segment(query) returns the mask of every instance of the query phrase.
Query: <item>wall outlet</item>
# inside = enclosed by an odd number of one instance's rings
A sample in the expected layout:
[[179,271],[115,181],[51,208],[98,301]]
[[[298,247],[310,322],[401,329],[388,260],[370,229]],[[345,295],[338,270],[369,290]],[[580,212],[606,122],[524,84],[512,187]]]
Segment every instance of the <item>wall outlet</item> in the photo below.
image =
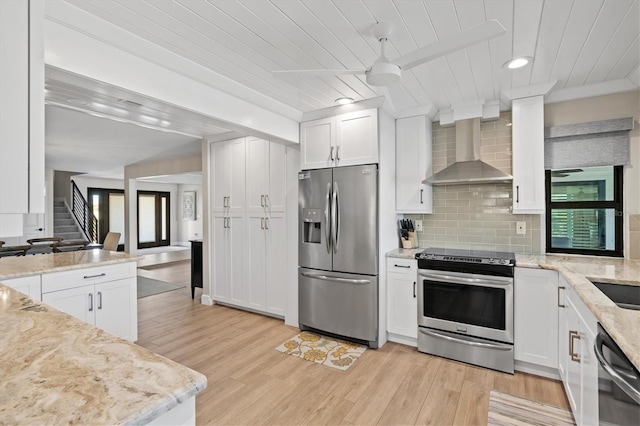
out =
[[523,222],[516,222],[516,234],[523,235],[527,234],[526,233],[526,222],[522,221]]
[[418,232],[423,231],[422,220],[416,220],[415,223],[415,231]]

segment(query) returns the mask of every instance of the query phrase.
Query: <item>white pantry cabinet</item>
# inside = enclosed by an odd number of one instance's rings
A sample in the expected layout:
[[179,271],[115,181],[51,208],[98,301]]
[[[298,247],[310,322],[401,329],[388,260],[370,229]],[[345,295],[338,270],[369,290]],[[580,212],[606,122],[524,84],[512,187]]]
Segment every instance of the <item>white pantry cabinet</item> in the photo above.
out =
[[213,181],[211,187],[211,192],[212,208],[214,212],[224,211],[228,212],[232,212],[244,211],[245,205],[245,189],[246,185],[245,166],[245,160],[246,148],[245,137],[236,139],[212,144],[211,151],[211,163],[213,171]]
[[515,271],[514,284],[514,350],[515,360],[550,368],[554,370],[558,368],[558,308],[560,300],[560,290],[558,286],[558,271],[550,270],[516,267]]
[[560,274],[560,285],[565,287],[564,308],[560,310],[559,363],[559,371],[577,426],[598,424],[598,363],[593,350],[594,341],[597,330],[597,320],[585,305],[577,294]]
[[[44,60],[43,45],[44,1],[0,1],[0,153],[0,215],[10,214],[45,213],[44,145]],[[0,232],[7,236],[22,235],[21,221],[0,219]]]
[[389,334],[389,340],[397,342],[416,346],[417,332],[417,261],[414,259],[405,259],[388,257],[387,262],[387,330]]
[[[248,137],[226,142],[212,144],[210,163],[215,167],[227,167],[225,171],[213,172],[211,186],[213,193],[212,199],[212,297],[214,301],[283,317],[286,305],[286,220],[285,212],[286,202],[286,146],[254,137]],[[236,188],[228,193],[243,194],[244,198],[241,203],[236,204],[237,194],[225,199],[224,188]],[[233,186],[225,181],[237,174]],[[231,153],[227,152],[225,146],[233,147]]]
[[543,95],[528,98],[512,100],[512,136],[513,214],[545,214],[545,185],[544,162],[544,124]]
[[427,214],[433,212],[432,193],[432,186],[421,182],[432,174],[432,130],[431,121],[426,115],[398,119],[396,123],[396,213],[416,213]]
[[9,279],[4,279],[0,280],[1,283],[11,288],[27,295],[33,299],[40,301],[41,299],[41,275],[33,275],[29,276]]
[[374,109],[355,111],[335,116],[301,123],[300,146],[301,170],[331,167],[378,163],[378,110]]
[[247,138],[246,145],[246,174],[247,178],[246,193],[246,205],[249,210],[268,212],[284,212],[286,197],[286,145],[255,138]]
[[122,338],[132,341],[137,340],[137,296],[136,261],[122,264],[110,265],[45,274],[41,275],[42,293],[42,301],[53,307]]

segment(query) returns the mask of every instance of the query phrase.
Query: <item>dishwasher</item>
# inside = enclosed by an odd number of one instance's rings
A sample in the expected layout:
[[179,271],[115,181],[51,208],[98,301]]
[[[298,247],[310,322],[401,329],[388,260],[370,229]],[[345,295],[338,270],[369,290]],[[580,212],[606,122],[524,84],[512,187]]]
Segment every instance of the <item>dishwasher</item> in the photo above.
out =
[[594,344],[594,351],[599,363],[598,384],[599,425],[640,425],[640,373],[599,323],[598,332]]

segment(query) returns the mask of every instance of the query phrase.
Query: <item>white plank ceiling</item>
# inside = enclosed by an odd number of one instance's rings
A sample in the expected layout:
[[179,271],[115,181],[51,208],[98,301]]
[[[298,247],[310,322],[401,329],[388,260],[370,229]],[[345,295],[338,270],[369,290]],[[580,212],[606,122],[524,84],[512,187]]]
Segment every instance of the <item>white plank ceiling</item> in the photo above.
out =
[[[504,35],[432,61],[404,72],[400,84],[390,89],[396,111],[423,106],[445,109],[457,106],[499,100],[503,109],[508,108],[501,91],[558,80],[553,92],[583,87],[585,97],[597,86],[601,95],[610,87],[636,87],[640,86],[639,0],[445,0],[427,1],[405,0],[131,0],[68,0],[74,5],[124,29],[303,112],[333,106],[336,98],[347,96],[360,100],[387,94],[385,89],[367,86],[364,75],[274,78],[270,71],[294,69],[368,68],[379,56],[379,44],[368,30],[376,21],[392,21],[397,27],[387,46],[387,56],[391,59],[491,19],[498,19],[507,30]],[[508,71],[502,65],[514,56],[532,56],[534,62],[520,70]]]

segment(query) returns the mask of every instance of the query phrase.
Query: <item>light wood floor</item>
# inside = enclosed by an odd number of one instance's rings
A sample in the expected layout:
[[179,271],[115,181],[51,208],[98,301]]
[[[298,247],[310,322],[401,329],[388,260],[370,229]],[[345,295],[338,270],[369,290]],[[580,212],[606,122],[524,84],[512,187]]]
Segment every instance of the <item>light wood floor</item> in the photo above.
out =
[[297,328],[285,326],[283,321],[218,305],[206,306],[191,298],[189,284],[189,262],[146,271],[139,269],[139,273],[148,277],[187,285],[183,289],[139,299],[139,344],[149,349],[205,374],[208,380],[208,387],[197,396],[197,424],[251,425],[256,424],[312,424],[397,425],[420,424],[443,425],[487,425],[489,392],[493,389],[514,395],[567,408],[568,404],[560,382],[520,373],[512,375],[492,371],[420,353],[413,348],[389,342],[377,350],[368,350],[346,373],[277,352],[274,348],[298,332]]

